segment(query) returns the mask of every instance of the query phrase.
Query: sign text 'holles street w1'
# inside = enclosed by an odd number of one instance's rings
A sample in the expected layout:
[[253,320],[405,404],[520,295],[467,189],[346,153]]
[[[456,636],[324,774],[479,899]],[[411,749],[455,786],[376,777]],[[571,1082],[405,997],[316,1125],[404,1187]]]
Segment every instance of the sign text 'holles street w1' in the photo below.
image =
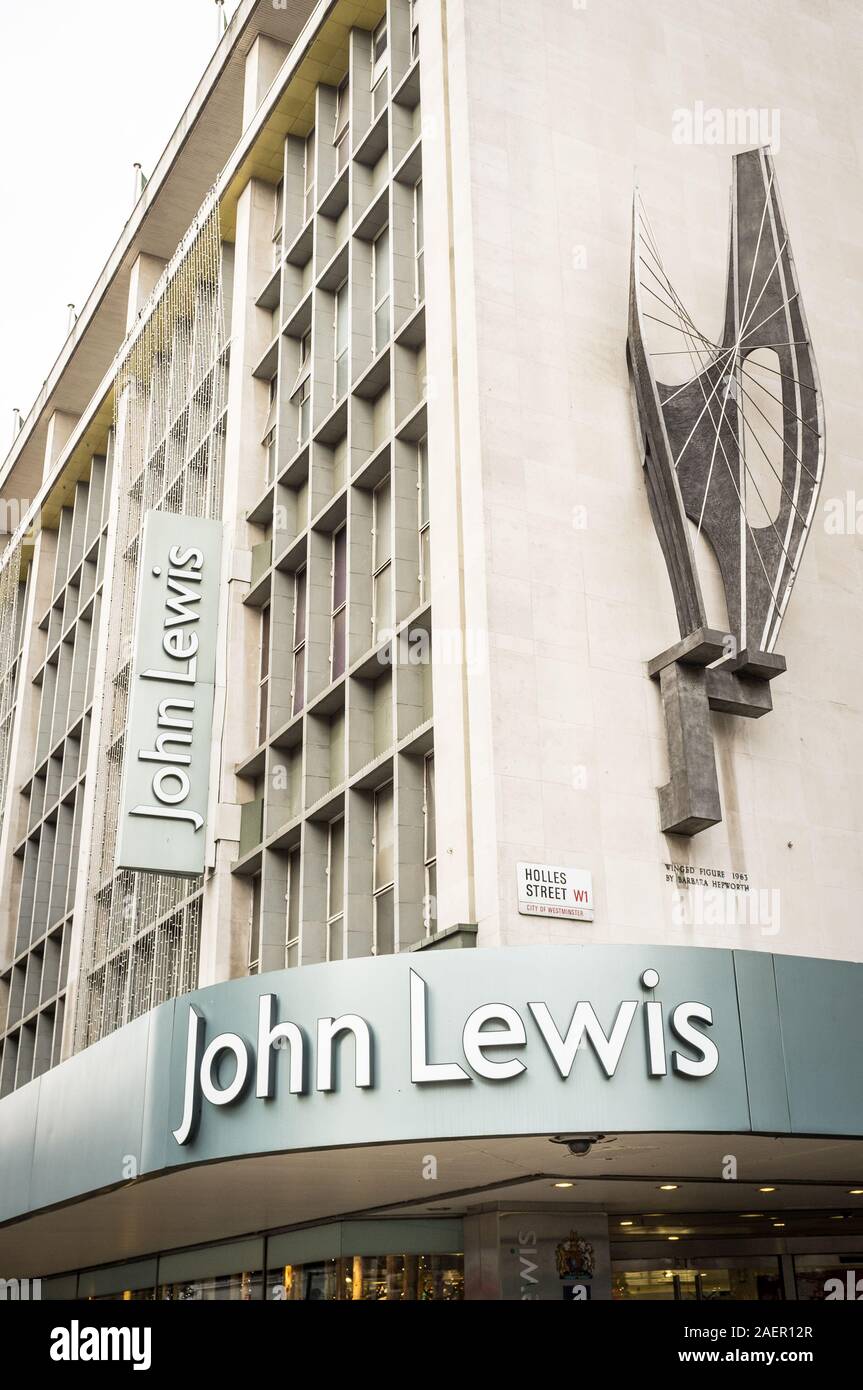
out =
[[[569,1022],[555,1019],[545,1001],[528,1001],[525,1010],[531,1025],[529,1031],[523,1014],[506,1002],[491,1002],[474,1009],[464,1021],[461,1038],[452,1040],[448,1058],[431,1058],[427,1023],[428,985],[411,969],[405,1009],[409,1032],[410,1081],[415,1085],[486,1081],[506,1082],[527,1071],[530,1063],[519,1056],[499,1055],[538,1045],[546,1050],[562,1080],[570,1078],[579,1050],[591,1049],[608,1079],[613,1079],[625,1046],[636,1047],[633,1024],[639,1009],[643,1017],[642,1048],[648,1077],[663,1078],[670,1068],[680,1076],[698,1079],[712,1075],[719,1063],[718,1047],[696,1024],[713,1025],[713,1011],[708,1004],[689,1000],[672,1007],[667,1015],[670,1032],[689,1051],[667,1050],[663,1002],[622,1000],[607,1032],[590,1001],[576,1001]],[[217,1108],[235,1103],[253,1088],[256,1099],[267,1101],[276,1097],[277,1061],[283,1051],[288,1054],[286,1079],[289,1093],[300,1097],[312,1090],[329,1093],[338,1089],[335,1053],[340,1043],[351,1037],[356,1088],[371,1088],[375,1086],[374,1033],[369,1021],[354,1013],[316,1019],[314,1046],[298,1023],[277,1018],[277,998],[273,993],[259,996],[256,1047],[235,1032],[223,1032],[207,1042],[205,1018],[195,1006],[188,1006],[183,1112],[173,1138],[183,1146],[195,1137],[203,1099]],[[640,977],[641,987],[652,990],[661,982],[657,971],[647,968]],[[230,1057],[225,1070],[233,1073],[224,1085],[221,1064]],[[466,1066],[452,1058],[460,1044]]]

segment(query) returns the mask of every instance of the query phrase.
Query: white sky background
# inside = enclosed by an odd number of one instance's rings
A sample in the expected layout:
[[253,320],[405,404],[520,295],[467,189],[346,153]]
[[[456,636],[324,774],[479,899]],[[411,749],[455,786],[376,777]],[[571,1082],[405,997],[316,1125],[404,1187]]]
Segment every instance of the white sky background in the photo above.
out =
[[[0,461],[12,440],[12,410],[18,406],[25,418],[66,337],[70,300],[80,310],[132,210],[135,160],[149,174],[178,121],[216,45],[218,30],[215,0],[0,0],[0,155],[3,189],[0,223]],[[230,20],[239,0],[226,0],[225,13]]]

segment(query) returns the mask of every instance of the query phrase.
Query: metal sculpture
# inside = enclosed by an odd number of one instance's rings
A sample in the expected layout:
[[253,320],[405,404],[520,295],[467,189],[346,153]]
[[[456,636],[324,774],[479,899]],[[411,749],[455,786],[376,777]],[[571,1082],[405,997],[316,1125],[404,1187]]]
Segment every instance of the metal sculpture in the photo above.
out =
[[[666,272],[638,188],[634,197],[627,353],[650,507],[671,581],[681,640],[647,666],[660,683],[668,735],[672,780],[659,791],[662,829],[690,836],[722,819],[709,713],[710,709],[757,718],[773,708],[768,682],[786,669],[775,645],[816,508],[824,464],[824,418],[817,372],[770,151],[767,146],[733,156],[729,264],[722,341],[713,343],[696,326]],[[708,626],[698,557],[706,541],[712,548],[725,591],[728,631]],[[653,357],[688,361],[688,379],[669,385],[655,378]],[[654,322],[673,332],[680,347],[652,353],[645,344],[646,324]]]

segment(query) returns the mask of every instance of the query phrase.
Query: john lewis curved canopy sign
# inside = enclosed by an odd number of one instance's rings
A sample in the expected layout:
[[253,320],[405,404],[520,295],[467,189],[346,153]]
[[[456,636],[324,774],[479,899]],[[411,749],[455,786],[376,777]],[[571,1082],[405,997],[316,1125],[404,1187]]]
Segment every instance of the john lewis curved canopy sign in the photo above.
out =
[[571,1133],[686,1133],[860,1136],[863,1119],[863,1014],[860,1009],[863,964],[716,948],[576,944],[417,952],[296,968],[212,985],[159,1006],[0,1101],[0,1222],[115,1185],[125,1156],[135,1155],[139,1177],[222,1159],[372,1145]]
[[[411,1084],[417,1086],[470,1083],[478,1078],[500,1084],[528,1072],[527,1049],[544,1046],[562,1080],[570,1079],[580,1051],[591,1050],[606,1078],[613,1079],[626,1046],[641,1048],[647,1077],[664,1078],[670,1069],[681,1077],[710,1077],[719,1064],[719,1050],[709,1034],[714,1014],[709,1004],[696,1001],[681,1002],[668,1010],[655,998],[621,1000],[607,1028],[589,1000],[577,999],[566,1022],[556,1019],[546,1000],[528,1001],[523,1012],[503,1000],[479,1004],[465,1019],[459,1039],[450,1044],[449,1060],[432,1059],[428,1020],[429,992],[425,979],[414,968],[409,971],[408,1043]],[[303,1095],[313,1088],[323,1094],[337,1090],[336,1050],[350,1039],[353,1060],[352,1083],[356,1088],[371,1089],[375,1084],[373,1027],[364,1016],[351,1012],[317,1018],[314,1029],[314,1067],[311,1039],[296,1021],[279,1018],[277,995],[265,992],[259,996],[256,1044],[252,1045],[236,1032],[221,1032],[207,1042],[204,1014],[194,1005],[188,1005],[182,1121],[172,1134],[179,1145],[189,1144],[197,1131],[202,1102],[215,1107],[232,1105],[251,1093],[260,1102],[275,1098],[278,1057],[286,1054],[281,1085],[291,1095]],[[653,994],[660,983],[659,973],[650,967],[641,973],[640,988]],[[638,1012],[643,1016],[643,1038],[629,1044]],[[222,1063],[228,1059],[229,1079],[222,1079]],[[534,1025],[530,1038],[525,1014]],[[669,1050],[667,1034],[678,1044]]]

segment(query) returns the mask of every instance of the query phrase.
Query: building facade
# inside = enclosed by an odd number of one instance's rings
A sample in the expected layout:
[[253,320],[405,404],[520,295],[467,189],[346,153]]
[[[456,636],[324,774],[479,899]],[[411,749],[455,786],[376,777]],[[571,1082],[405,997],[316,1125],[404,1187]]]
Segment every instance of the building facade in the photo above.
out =
[[824,1298],[863,1275],[863,1084],[860,1071],[863,702],[853,635],[863,612],[857,505],[861,323],[856,237],[860,153],[853,139],[861,21],[853,5],[732,7],[734,27],[708,3],[507,4],[500,0],[243,0],[0,471],[5,530],[0,601],[0,1276],[39,1279],[52,1298]]

